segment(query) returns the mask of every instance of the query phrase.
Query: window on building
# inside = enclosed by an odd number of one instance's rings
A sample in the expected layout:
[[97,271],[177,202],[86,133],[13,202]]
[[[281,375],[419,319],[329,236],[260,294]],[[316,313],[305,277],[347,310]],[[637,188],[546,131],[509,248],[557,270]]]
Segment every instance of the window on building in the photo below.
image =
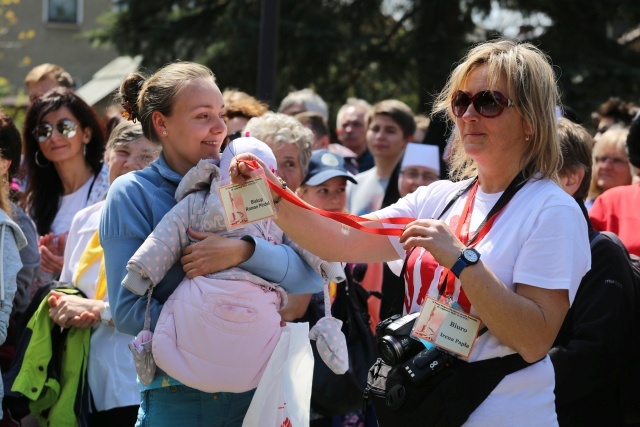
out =
[[45,18],[46,22],[68,24],[80,24],[82,21],[82,0],[44,0],[45,4]]

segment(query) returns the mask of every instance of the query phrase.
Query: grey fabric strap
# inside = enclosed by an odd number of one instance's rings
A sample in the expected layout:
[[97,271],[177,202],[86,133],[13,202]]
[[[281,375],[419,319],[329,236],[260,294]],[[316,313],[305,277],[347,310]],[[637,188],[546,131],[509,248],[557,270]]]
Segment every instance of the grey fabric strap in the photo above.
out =
[[150,314],[150,304],[152,296],[153,286],[151,283],[147,295],[148,295],[146,308],[145,315],[143,330],[150,330],[150,325],[151,321]]

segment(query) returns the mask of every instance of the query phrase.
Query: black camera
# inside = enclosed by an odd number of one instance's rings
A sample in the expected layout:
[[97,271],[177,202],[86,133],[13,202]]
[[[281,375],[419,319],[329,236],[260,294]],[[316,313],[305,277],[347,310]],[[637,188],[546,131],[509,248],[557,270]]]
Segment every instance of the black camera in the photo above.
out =
[[424,349],[415,356],[406,361],[403,365],[403,369],[413,383],[419,383],[433,377],[440,372],[454,364],[458,359],[451,355],[440,350],[435,346],[429,349]]
[[421,342],[411,337],[410,334],[416,319],[419,315],[419,311],[405,316],[395,315],[380,322],[376,327],[376,335],[378,343],[378,352],[383,361],[389,365],[394,366],[399,364],[409,359],[417,354],[425,348]]

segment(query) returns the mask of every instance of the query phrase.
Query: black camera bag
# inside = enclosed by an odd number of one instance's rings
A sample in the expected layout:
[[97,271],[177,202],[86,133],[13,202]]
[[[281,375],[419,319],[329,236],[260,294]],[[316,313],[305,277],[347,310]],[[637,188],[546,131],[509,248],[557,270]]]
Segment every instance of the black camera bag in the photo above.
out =
[[365,398],[373,403],[377,419],[380,427],[406,425],[423,425],[433,427],[446,427],[461,426],[475,409],[481,404],[506,375],[530,365],[518,353],[499,358],[495,358],[469,363],[457,359],[449,368],[420,383],[413,383],[403,369],[403,364],[392,367],[379,358],[369,372]]

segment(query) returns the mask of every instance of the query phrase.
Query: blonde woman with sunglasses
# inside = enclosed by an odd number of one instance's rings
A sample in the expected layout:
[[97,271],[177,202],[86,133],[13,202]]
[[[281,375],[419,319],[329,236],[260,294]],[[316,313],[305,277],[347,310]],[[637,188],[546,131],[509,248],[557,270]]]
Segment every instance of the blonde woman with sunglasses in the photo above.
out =
[[[457,316],[475,333],[464,343],[469,345],[468,355],[459,360],[471,371],[477,362],[492,358],[498,364],[504,357],[521,362],[520,369],[508,375],[496,375],[498,385],[481,395],[474,394],[485,381],[465,382],[432,411],[416,411],[411,422],[407,422],[407,408],[391,409],[382,402],[375,406],[380,426],[429,424],[440,408],[456,402],[444,415],[448,419],[464,414],[457,422],[466,426],[558,426],[554,402],[554,369],[547,354],[574,298],[580,281],[590,266],[590,253],[585,220],[576,203],[555,182],[560,156],[555,124],[555,110],[559,97],[552,68],[546,56],[533,45],[500,39],[474,46],[454,70],[435,104],[435,113],[446,112],[455,126],[452,145],[451,181],[439,181],[418,189],[395,204],[365,216],[372,220],[394,217],[416,218],[402,229],[400,237],[387,237],[358,231],[299,207],[282,198],[276,222],[294,241],[324,259],[347,262],[375,262],[407,259],[404,312],[414,313],[438,303]],[[253,173],[243,161],[251,157],[246,155],[231,165],[231,174],[238,183]],[[450,354],[463,353],[462,348],[436,340],[437,347]],[[455,333],[456,326],[447,324],[447,334]]]

